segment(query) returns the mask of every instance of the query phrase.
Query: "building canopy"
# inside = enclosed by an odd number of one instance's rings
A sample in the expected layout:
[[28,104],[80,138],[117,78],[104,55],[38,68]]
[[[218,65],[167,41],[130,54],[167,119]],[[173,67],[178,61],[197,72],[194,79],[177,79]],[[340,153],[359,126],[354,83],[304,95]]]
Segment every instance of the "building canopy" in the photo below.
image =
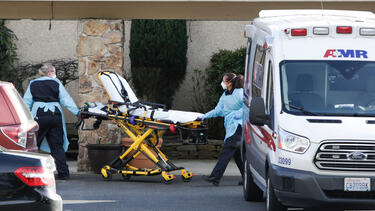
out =
[[169,0],[89,0],[63,0],[49,1],[43,0],[35,1],[17,1],[6,1],[0,1],[0,18],[5,19],[49,19],[66,20],[90,18],[113,19],[189,19],[212,20],[248,20],[257,16],[260,10],[269,9],[322,9],[320,8],[329,9],[359,10],[365,10],[375,12],[375,0],[365,0],[361,1],[351,0],[345,0],[341,1],[335,0],[326,1],[314,0],[307,1],[297,0],[269,1],[271,0]]

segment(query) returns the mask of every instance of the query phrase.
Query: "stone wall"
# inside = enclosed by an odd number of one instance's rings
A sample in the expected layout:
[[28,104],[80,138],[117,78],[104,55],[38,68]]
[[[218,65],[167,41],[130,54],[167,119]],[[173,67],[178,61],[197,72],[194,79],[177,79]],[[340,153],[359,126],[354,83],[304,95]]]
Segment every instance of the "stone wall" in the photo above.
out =
[[172,160],[175,159],[217,159],[219,156],[222,149],[224,145],[224,140],[208,140],[208,145],[184,145],[180,140],[178,136],[163,136],[163,143],[161,149],[163,153],[165,153],[168,158]]
[[[112,71],[123,75],[123,20],[81,20],[78,27],[78,39],[77,48],[78,62],[79,84],[79,105],[81,105],[85,102],[99,102],[106,104],[109,99],[98,77],[97,73],[101,71]],[[90,131],[79,131],[79,143],[78,166],[78,171],[84,171],[89,169],[88,157],[86,145],[98,143],[99,139],[101,143],[120,143],[121,134],[119,128],[114,124],[110,122],[103,122],[98,130]]]

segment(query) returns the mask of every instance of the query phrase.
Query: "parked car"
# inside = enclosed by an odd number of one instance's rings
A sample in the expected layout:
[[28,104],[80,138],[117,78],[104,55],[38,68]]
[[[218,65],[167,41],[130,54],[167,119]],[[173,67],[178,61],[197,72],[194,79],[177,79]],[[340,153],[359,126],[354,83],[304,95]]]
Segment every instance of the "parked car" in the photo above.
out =
[[49,155],[28,152],[16,151],[8,151],[1,147],[0,148],[0,210],[36,210],[40,211],[47,210],[59,211],[62,210],[62,199],[56,192],[56,187],[54,174],[55,166],[53,158]]
[[30,112],[24,102],[22,98],[19,94],[15,88],[12,83],[0,81],[0,146],[1,146],[7,149],[18,150],[33,152],[37,152],[38,148],[37,147],[36,139],[38,128],[39,128],[37,122],[33,118]]

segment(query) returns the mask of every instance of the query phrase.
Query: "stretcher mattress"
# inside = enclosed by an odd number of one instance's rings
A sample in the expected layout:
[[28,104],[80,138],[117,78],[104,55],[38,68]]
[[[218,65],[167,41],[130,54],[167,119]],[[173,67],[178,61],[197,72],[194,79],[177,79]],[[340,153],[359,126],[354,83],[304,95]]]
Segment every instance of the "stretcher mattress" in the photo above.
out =
[[[198,118],[200,118],[204,115],[202,113],[181,111],[177,110],[165,110],[162,108],[154,108],[150,106],[139,103],[138,99],[133,91],[127,82],[124,78],[112,72],[102,72],[99,77],[111,100],[117,102],[123,103],[127,103],[130,105],[123,105],[119,106],[119,111],[123,113],[127,113],[130,115],[149,118],[160,121],[169,121],[175,123],[185,123],[194,121]],[[98,107],[90,108],[89,111],[95,113],[105,114],[102,104],[97,106]],[[142,105],[142,109],[137,106],[133,106],[132,104]]]

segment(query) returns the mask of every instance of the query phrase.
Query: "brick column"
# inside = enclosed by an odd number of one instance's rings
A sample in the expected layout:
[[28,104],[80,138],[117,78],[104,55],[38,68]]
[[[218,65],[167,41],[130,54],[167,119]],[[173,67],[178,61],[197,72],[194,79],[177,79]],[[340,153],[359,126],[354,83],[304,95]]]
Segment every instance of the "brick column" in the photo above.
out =
[[[104,20],[90,19],[88,20],[80,20],[78,32],[78,38],[77,51],[78,59],[79,81],[79,107],[85,102],[100,102],[106,105],[108,97],[98,78],[97,73],[101,71],[113,71],[119,74],[123,75],[123,34],[124,27],[122,20]],[[90,143],[97,143],[99,139],[103,143],[120,143],[120,136],[121,138],[120,128],[108,121],[103,121],[99,129],[92,131],[79,131],[79,141],[78,167],[78,171],[88,171],[90,170],[86,145]]]

